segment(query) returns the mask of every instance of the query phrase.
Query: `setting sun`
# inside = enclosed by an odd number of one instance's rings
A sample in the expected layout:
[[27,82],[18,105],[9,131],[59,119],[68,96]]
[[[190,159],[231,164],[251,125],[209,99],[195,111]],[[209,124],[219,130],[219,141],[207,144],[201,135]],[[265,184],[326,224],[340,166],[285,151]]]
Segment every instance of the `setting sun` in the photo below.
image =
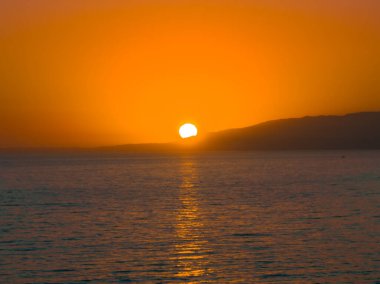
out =
[[189,123],[185,123],[187,124],[182,125],[179,130],[179,134],[181,137],[182,138],[187,138],[195,136],[197,136],[198,131],[195,125]]

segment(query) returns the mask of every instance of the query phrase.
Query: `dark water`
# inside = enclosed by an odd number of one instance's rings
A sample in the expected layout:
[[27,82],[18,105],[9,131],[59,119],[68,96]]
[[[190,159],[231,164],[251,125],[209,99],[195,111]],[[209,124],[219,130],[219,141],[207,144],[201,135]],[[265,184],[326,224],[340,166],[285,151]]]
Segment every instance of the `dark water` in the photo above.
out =
[[330,152],[219,153],[199,155],[157,156],[29,156],[0,157],[0,283],[112,283],[117,282],[168,283],[176,282],[201,283],[373,283],[380,280],[380,152]]

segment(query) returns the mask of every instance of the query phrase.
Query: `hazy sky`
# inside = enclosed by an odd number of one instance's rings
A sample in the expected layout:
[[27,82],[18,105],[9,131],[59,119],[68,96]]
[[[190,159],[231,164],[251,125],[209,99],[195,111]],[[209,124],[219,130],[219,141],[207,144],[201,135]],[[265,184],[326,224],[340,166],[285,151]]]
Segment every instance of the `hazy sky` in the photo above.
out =
[[340,114],[359,111],[380,110],[380,0],[292,0],[225,1],[221,0],[177,1],[55,0],[0,0],[0,147],[23,146],[86,146],[120,144],[134,142],[160,142],[178,139],[177,128],[184,122],[192,122],[198,125],[200,133],[250,125],[272,119],[324,114]]

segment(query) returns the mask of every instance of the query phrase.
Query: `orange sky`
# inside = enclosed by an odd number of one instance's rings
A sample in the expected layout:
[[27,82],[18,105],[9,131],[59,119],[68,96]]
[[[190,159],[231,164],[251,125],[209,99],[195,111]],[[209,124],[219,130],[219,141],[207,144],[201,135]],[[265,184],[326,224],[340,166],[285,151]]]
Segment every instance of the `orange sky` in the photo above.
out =
[[380,0],[322,0],[192,1],[154,1],[88,0],[80,1],[0,0],[0,147],[31,146],[90,146],[119,144],[135,142],[164,142],[178,139],[177,128],[184,122],[193,122],[199,126],[200,133],[250,125],[272,119],[323,114],[340,114],[359,111],[380,110]]

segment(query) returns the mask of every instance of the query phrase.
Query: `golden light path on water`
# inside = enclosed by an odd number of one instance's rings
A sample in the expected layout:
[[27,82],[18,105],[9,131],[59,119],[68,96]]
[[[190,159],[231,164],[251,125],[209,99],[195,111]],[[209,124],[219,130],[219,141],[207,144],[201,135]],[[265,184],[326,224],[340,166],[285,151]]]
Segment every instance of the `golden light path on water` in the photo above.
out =
[[198,174],[195,162],[191,160],[184,160],[181,164],[180,172],[182,176],[182,182],[179,188],[179,202],[181,203],[176,217],[176,223],[175,225],[178,241],[175,245],[176,257],[178,272],[176,273],[176,277],[183,278],[191,278],[196,279],[211,273],[212,272],[208,264],[209,263],[208,256],[211,250],[208,246],[208,242],[204,237],[204,224],[201,218],[199,203],[199,183]]

